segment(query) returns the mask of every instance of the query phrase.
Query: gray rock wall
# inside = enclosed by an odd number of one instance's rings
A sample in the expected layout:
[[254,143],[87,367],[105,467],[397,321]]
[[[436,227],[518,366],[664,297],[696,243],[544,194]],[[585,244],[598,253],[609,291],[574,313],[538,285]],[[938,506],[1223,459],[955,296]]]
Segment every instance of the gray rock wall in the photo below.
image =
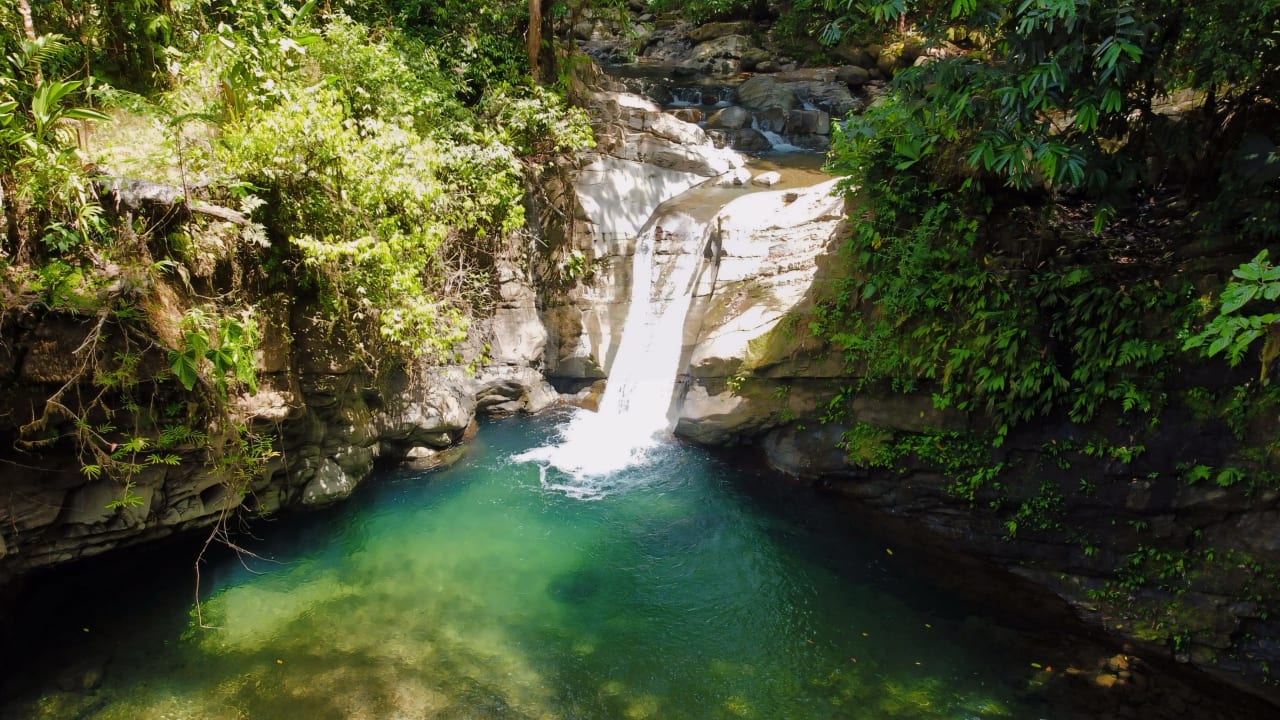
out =
[[[106,550],[212,524],[225,513],[243,508],[264,515],[295,506],[320,506],[343,499],[370,474],[376,459],[399,458],[418,448],[435,450],[460,442],[476,411],[476,382],[461,368],[420,367],[391,369],[378,380],[354,365],[353,355],[334,345],[320,324],[298,312],[290,319],[287,310],[265,325],[259,393],[230,398],[233,412],[256,432],[273,436],[276,456],[243,496],[226,490],[226,472],[204,449],[175,449],[183,461],[177,465],[147,465],[135,478],[131,492],[139,499],[124,507],[111,507],[125,489],[109,478],[91,479],[81,472],[81,460],[69,440],[19,452],[16,445],[17,431],[58,387],[75,376],[75,366],[69,362],[91,324],[59,315],[45,316],[23,329],[10,328],[3,341],[12,352],[0,369],[0,396],[4,397],[0,434],[5,440],[0,455],[0,581],[31,569],[98,554]],[[97,391],[86,384],[71,391],[86,394]],[[145,384],[137,394],[158,392]],[[127,422],[126,413],[119,413],[115,422]]]

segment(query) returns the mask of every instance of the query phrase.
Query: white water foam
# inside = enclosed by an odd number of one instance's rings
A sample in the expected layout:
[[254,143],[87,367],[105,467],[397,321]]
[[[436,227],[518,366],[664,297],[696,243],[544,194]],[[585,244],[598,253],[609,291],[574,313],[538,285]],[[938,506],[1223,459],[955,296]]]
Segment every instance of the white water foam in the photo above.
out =
[[799,152],[806,152],[804,148],[788,143],[784,137],[776,132],[762,128],[754,118],[752,121],[752,128],[761,133],[770,143],[772,152],[786,153]]
[[640,234],[633,260],[630,309],[598,412],[578,411],[561,432],[560,443],[533,449],[512,458],[521,462],[536,462],[542,465],[541,486],[580,499],[598,499],[627,485],[627,479],[615,476],[628,467],[642,463],[648,451],[660,443],[670,430],[669,414],[681,351],[683,327],[693,294],[694,274],[702,260],[702,247],[708,231],[708,225],[680,209],[661,214]]

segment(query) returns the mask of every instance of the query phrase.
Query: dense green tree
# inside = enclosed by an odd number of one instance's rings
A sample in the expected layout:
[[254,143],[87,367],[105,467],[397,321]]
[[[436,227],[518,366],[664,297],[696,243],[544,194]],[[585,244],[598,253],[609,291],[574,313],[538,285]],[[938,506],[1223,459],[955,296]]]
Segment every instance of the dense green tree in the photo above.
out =
[[[843,350],[859,372],[909,388],[928,382],[939,406],[986,411],[1001,429],[1059,410],[1084,421],[1112,402],[1126,410],[1151,410],[1160,403],[1159,381],[1198,308],[1187,291],[1160,278],[1180,244],[1250,252],[1280,237],[1280,170],[1275,153],[1280,74],[1280,2],[1114,2],[1109,0],[929,1],[834,2],[846,34],[870,20],[892,29],[904,18],[913,30],[899,40],[920,45],[925,59],[897,74],[887,92],[865,114],[840,122],[829,163],[857,190],[854,234],[845,249],[845,276],[834,284],[813,329]],[[1140,322],[1143,316],[1164,318],[1161,325]]]
[[940,58],[901,73],[894,83],[892,113],[873,114],[853,127],[844,154],[857,158],[857,136],[882,131],[899,136],[886,167],[901,171],[921,162],[930,172],[963,180],[967,175],[998,180],[1018,190],[1082,189],[1104,201],[1104,214],[1143,187],[1169,182],[1213,190],[1225,180],[1233,186],[1264,178],[1255,148],[1274,148],[1274,137],[1261,142],[1252,134],[1269,132],[1280,118],[1274,101],[1280,94],[1280,1],[1241,3],[1228,0],[1194,3],[1151,0],[1127,4],[1108,0],[980,0],[847,2],[832,3],[858,15],[890,22],[909,17]]

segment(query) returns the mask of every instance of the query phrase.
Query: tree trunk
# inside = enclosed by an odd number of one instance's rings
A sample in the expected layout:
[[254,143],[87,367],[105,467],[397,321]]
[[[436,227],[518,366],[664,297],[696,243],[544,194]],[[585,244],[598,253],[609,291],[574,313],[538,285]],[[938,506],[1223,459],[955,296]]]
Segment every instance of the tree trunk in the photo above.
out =
[[531,74],[536,84],[540,81],[539,70],[542,33],[542,0],[528,0],[529,18],[526,47]]
[[18,9],[23,21],[24,30],[27,39],[34,42],[37,38],[34,26],[29,0],[18,0]]
[[19,216],[16,204],[16,198],[4,177],[0,177],[0,203],[3,203],[5,223],[6,227],[4,250],[11,260],[15,259],[21,245],[21,236],[19,226]]

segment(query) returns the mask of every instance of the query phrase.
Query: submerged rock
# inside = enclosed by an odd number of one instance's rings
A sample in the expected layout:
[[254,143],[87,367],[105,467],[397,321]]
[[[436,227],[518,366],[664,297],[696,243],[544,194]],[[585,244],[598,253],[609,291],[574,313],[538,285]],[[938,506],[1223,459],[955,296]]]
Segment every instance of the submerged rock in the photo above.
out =
[[600,571],[593,569],[580,569],[561,574],[549,582],[547,588],[548,594],[559,602],[570,604],[581,604],[591,599],[599,593],[604,583],[604,576]]

